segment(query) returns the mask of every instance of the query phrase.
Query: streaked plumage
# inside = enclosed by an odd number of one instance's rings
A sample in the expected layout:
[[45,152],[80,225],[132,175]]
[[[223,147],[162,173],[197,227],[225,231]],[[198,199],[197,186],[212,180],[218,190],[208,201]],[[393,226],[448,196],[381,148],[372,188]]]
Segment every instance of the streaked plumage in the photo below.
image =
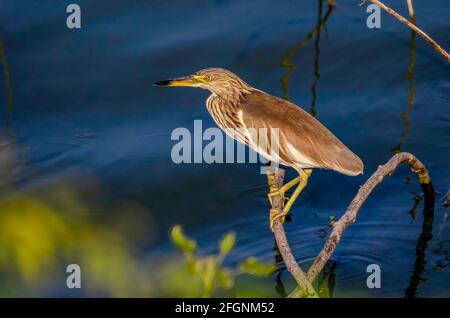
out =
[[[279,195],[284,205],[281,211],[277,209],[271,209],[270,218],[270,225],[273,232],[275,222],[279,217],[283,221],[298,196],[306,186],[312,168],[320,168],[334,170],[347,175],[357,175],[363,172],[363,164],[359,157],[352,152],[324,126],[317,120],[295,104],[267,94],[250,86],[232,72],[218,68],[211,68],[199,71],[193,75],[175,79],[162,81],[154,84],[160,86],[192,86],[210,90],[212,94],[206,101],[207,109],[218,126],[233,138],[245,144],[270,160],[295,169],[300,173],[298,177],[280,187],[274,185],[273,173],[268,175],[270,192],[268,196],[271,203],[273,195]],[[284,195],[293,185],[297,185],[288,201],[284,204]],[[275,134],[279,138],[272,138]]]
[[[211,77],[211,88],[206,83],[202,88],[211,89],[212,95],[206,100],[207,108],[217,125],[225,131],[229,127],[243,133],[232,137],[259,152],[258,143],[254,136],[245,133],[248,128],[258,129],[263,127],[270,134],[271,128],[279,128],[279,158],[268,158],[295,169],[316,168],[331,169],[347,175],[357,175],[363,172],[363,164],[360,158],[351,151],[320,122],[301,108],[290,102],[267,94],[250,86],[232,73],[226,70],[213,68],[197,72],[198,75],[207,75]],[[270,136],[259,137],[270,140]],[[214,79],[218,82],[212,88]]]

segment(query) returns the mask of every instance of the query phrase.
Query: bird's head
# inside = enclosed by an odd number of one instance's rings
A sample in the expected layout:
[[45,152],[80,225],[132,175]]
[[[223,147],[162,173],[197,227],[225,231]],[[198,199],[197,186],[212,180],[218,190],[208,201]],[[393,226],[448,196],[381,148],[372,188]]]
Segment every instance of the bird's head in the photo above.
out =
[[251,87],[243,81],[235,74],[223,68],[207,68],[199,71],[191,75],[182,77],[165,80],[154,83],[155,86],[184,86],[197,87],[209,90],[218,95],[224,95],[237,90],[244,90]]

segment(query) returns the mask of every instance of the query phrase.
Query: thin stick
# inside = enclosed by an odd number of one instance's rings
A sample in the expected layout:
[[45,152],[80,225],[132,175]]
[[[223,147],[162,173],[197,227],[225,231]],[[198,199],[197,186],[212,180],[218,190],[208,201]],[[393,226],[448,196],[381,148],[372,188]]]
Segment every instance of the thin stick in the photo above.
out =
[[431,181],[426,168],[419,160],[410,153],[403,152],[395,155],[384,165],[378,167],[374,174],[368,179],[360,189],[343,216],[335,223],[332,231],[323,248],[309,269],[307,273],[308,280],[313,283],[335,250],[340,240],[343,233],[348,226],[356,221],[357,215],[363,203],[364,203],[375,187],[383,181],[384,177],[391,175],[400,164],[405,162],[409,165],[411,169],[418,177],[421,185],[431,187]]
[[[317,293],[308,280],[305,273],[296,261],[288,242],[284,229],[283,222],[278,218],[274,223],[274,234],[277,245],[281,255],[288,270],[296,281],[301,292],[300,291],[298,297],[318,297]],[[285,173],[283,169],[277,169],[275,172],[275,176],[274,185],[278,187],[278,188],[282,186]],[[272,209],[282,210],[282,199],[280,195],[276,195],[272,197]]]
[[[388,7],[384,4],[378,0],[369,0],[374,4],[378,5],[382,9],[384,10],[417,33],[422,37],[439,53],[450,63],[450,55],[435,41],[426,33],[419,28],[413,23],[409,21],[392,9]],[[408,1],[408,9],[410,6],[410,1]],[[411,7],[412,9],[412,2]],[[410,13],[411,16],[411,10]]]
[[[346,228],[351,224],[355,222],[358,213],[362,205],[371,193],[375,187],[383,181],[384,177],[391,175],[401,163],[407,163],[411,169],[418,177],[420,183],[425,194],[430,193],[434,193],[429,175],[425,166],[416,157],[409,153],[403,152],[395,155],[384,165],[380,166],[364,184],[360,189],[354,198],[344,214],[334,225],[333,229],[326,242],[323,248],[310,267],[307,273],[307,279],[312,284],[318,276],[337,247]],[[298,286],[288,297],[292,298],[301,297],[303,290]]]
[[411,23],[416,24],[416,19],[414,10],[412,2],[412,0],[406,0],[407,2],[408,10],[410,18]]

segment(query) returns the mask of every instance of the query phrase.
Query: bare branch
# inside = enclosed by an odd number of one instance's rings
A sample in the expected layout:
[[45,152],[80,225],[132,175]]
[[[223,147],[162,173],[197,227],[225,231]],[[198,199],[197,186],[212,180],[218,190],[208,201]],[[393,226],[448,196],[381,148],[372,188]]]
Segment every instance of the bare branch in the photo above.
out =
[[419,160],[410,153],[403,152],[395,155],[384,165],[378,167],[374,174],[368,179],[360,189],[343,216],[335,223],[334,227],[323,248],[308,271],[307,276],[309,281],[313,282],[317,277],[336,248],[340,240],[343,233],[348,226],[356,221],[357,215],[362,205],[366,200],[376,186],[383,181],[384,177],[391,175],[400,164],[404,162],[408,164],[413,172],[418,176],[421,185],[427,185],[431,188],[431,181],[426,168]]
[[[422,37],[439,53],[450,63],[450,55],[435,41],[426,33],[419,28],[413,23],[409,21],[405,18],[392,9],[388,7],[384,4],[378,0],[369,0],[374,4],[378,5],[380,8],[384,10],[417,33]],[[410,3],[412,9],[412,3],[408,0],[408,8],[410,8]],[[410,17],[411,15],[411,9],[410,11]],[[414,13],[413,9],[412,11],[413,15]]]
[[[342,217],[335,223],[332,231],[319,255],[316,258],[306,274],[297,263],[288,243],[282,220],[277,219],[274,223],[274,233],[277,245],[288,270],[297,282],[298,286],[288,297],[319,296],[312,285],[337,247],[344,232],[349,225],[355,222],[358,213],[361,207],[376,186],[382,182],[385,177],[391,175],[401,163],[406,162],[418,177],[424,191],[434,191],[432,187],[430,178],[426,168],[418,159],[411,154],[406,152],[396,154],[384,165],[379,167],[371,177],[362,186]],[[378,0],[369,0],[409,27],[421,36],[428,42],[450,63],[450,55],[443,49],[430,37],[415,25],[416,21],[412,0],[407,0],[410,22],[393,10],[382,3]],[[275,186],[279,187],[283,186],[284,170],[278,169],[275,173]],[[272,209],[282,210],[282,198],[279,196],[274,196],[272,202]],[[328,5],[333,6],[335,1],[330,0]]]
[[[348,226],[355,222],[358,213],[362,205],[371,193],[375,187],[383,181],[384,177],[391,175],[401,163],[407,163],[411,169],[418,177],[420,183],[425,193],[434,193],[429,175],[425,166],[416,157],[409,153],[403,152],[395,155],[384,165],[380,166],[364,184],[360,189],[354,198],[344,214],[335,225],[323,248],[307,272],[307,279],[312,284],[318,276],[337,247],[343,233]],[[294,298],[302,295],[302,289],[298,286],[288,297]]]
[[416,24],[416,19],[414,10],[412,2],[412,0],[406,0],[408,8],[409,15],[410,17],[410,21],[414,24]]
[[[288,270],[296,281],[300,290],[298,297],[318,297],[317,293],[308,280],[306,274],[300,267],[293,255],[286,236],[283,223],[279,218],[274,223],[274,234],[277,245]],[[285,173],[283,169],[277,169],[275,172],[275,180],[274,182],[275,186],[280,187],[283,185],[284,175]],[[272,209],[282,210],[282,199],[279,194],[272,197]]]

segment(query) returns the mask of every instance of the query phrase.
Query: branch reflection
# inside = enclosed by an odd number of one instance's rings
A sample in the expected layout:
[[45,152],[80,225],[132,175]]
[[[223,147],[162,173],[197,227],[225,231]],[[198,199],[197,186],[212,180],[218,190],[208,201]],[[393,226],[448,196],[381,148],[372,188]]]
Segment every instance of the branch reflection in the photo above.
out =
[[328,7],[324,16],[323,13],[323,0],[318,0],[318,21],[316,26],[308,33],[304,39],[294,46],[282,57],[281,66],[287,68],[287,70],[281,79],[281,87],[284,99],[290,100],[288,91],[289,81],[292,74],[295,70],[297,66],[293,59],[306,44],[315,36],[315,51],[314,74],[315,77],[311,87],[312,100],[310,108],[310,112],[314,117],[316,114],[317,88],[317,84],[320,78],[319,62],[320,58],[320,42],[321,30],[323,27],[326,31],[326,23],[332,12],[334,7],[334,3],[328,0]]
[[410,298],[416,297],[418,287],[420,283],[424,281],[423,274],[425,267],[427,263],[426,258],[426,252],[429,242],[432,238],[435,203],[435,197],[434,190],[428,186],[423,186],[424,193],[423,224],[421,233],[417,241],[416,248],[416,258],[411,276],[409,282],[409,284],[404,293],[405,297]]

